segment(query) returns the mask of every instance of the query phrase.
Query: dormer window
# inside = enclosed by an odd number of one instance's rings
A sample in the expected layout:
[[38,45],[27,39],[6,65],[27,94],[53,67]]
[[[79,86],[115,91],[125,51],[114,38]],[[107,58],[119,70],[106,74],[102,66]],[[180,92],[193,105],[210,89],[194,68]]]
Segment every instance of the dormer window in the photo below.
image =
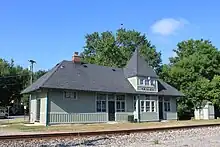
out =
[[156,81],[155,83],[155,80],[150,80],[150,78],[140,78],[139,81],[139,85],[147,86],[151,86],[155,85]]
[[140,79],[140,85],[144,85],[145,81],[144,79]]
[[139,78],[138,79],[137,90],[140,91],[153,92],[157,92],[157,82],[155,78],[147,77],[141,77]]

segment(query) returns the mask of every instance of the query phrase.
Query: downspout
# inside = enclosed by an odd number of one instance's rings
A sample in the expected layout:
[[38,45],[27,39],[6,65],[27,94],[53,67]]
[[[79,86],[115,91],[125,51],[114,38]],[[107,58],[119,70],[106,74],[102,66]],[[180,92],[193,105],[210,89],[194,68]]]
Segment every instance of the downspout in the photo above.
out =
[[46,104],[46,125],[47,127],[49,122],[48,121],[48,114],[49,116],[48,111],[48,98],[49,100],[48,96],[48,92],[47,91]]
[[[28,104],[29,102],[28,106],[29,104],[29,124],[31,122],[31,112],[32,114],[31,109],[31,101],[32,97],[30,93],[29,97],[28,101],[29,100]],[[24,115],[25,115],[25,114],[24,113]],[[32,116],[33,117],[33,114]],[[33,118],[32,118],[32,119],[33,119]]]
[[137,112],[138,114],[137,113],[138,119],[139,124],[141,119],[140,110],[140,96],[139,94],[137,98],[138,102],[138,107]]

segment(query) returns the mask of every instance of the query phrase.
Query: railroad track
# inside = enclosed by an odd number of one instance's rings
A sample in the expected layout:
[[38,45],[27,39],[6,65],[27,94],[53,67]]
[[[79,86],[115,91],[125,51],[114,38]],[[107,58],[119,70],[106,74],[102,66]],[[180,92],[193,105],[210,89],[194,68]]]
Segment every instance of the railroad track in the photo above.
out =
[[39,134],[34,134],[16,135],[8,135],[0,136],[0,141],[3,140],[15,140],[34,139],[39,139],[52,138],[71,137],[81,137],[94,136],[113,135],[128,135],[132,133],[150,132],[155,131],[175,130],[180,129],[187,129],[198,128],[211,127],[220,126],[220,123],[216,123],[218,124],[204,124],[196,125],[178,126],[154,128],[143,128],[139,129],[121,130],[102,131],[90,132],[81,132],[63,133],[57,133]]

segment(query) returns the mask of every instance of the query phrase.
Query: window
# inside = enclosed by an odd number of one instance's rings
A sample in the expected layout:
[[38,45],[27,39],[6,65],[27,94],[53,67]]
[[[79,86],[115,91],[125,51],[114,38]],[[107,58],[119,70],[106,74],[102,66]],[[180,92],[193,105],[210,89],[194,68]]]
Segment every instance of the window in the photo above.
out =
[[151,83],[152,86],[156,86],[156,80],[152,80]]
[[155,112],[155,101],[151,101],[151,111],[154,112]]
[[136,110],[136,100],[137,100],[135,95],[134,97],[133,95],[133,107],[135,112]]
[[156,85],[156,81],[155,80],[147,79],[140,78],[139,81],[139,85],[151,86],[155,86]]
[[169,112],[170,110],[170,101],[164,101],[164,110],[165,112]]
[[146,100],[142,100],[140,101],[141,105],[140,108],[141,106],[141,112],[156,112],[156,101],[155,100],[151,100],[150,97],[146,96]]
[[144,112],[145,111],[144,102],[145,101],[141,101],[141,112]]
[[146,91],[150,91],[154,92],[157,91],[157,81],[153,79],[140,77],[138,80],[137,90]]
[[144,79],[140,79],[140,85],[144,85]]
[[145,85],[147,86],[151,85],[149,84],[150,82],[150,80],[146,79],[145,80]]
[[69,99],[71,99],[76,100],[77,98],[77,92],[73,91],[75,92],[70,91],[72,92],[65,91],[64,94],[64,98]]
[[146,112],[150,112],[150,101],[145,101],[146,106],[145,104],[146,110]]
[[96,111],[99,112],[106,112],[106,95],[104,94],[97,94],[96,105]]
[[125,112],[125,95],[117,95],[116,98],[116,112]]

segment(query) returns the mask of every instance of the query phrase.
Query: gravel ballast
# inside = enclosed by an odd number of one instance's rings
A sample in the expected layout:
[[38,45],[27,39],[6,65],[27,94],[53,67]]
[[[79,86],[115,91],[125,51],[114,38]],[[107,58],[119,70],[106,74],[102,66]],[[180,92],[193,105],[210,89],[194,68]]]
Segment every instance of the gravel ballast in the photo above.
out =
[[95,136],[87,137],[73,138],[69,137],[56,139],[52,139],[30,140],[23,140],[11,141],[7,140],[3,141],[0,141],[0,147],[57,147],[65,147],[86,146],[109,147],[146,147],[204,147],[220,147],[220,127],[206,127],[202,128],[185,129],[179,130],[170,130],[154,132],[138,133],[133,133],[128,135],[112,136],[114,135],[108,136]]

